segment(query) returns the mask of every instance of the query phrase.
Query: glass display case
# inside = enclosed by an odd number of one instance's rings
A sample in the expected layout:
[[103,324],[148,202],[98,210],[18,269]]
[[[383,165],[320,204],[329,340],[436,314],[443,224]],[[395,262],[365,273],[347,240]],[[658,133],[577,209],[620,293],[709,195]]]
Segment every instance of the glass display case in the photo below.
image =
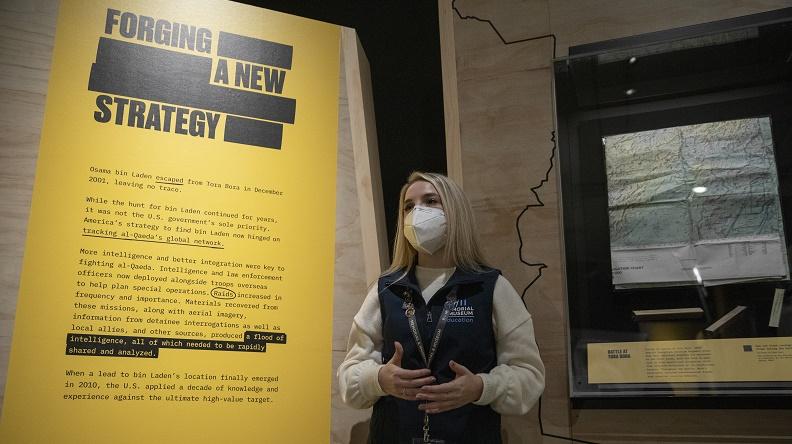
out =
[[578,407],[589,401],[626,399],[761,398],[770,402],[792,402],[792,304],[789,255],[792,220],[792,7],[757,15],[570,48],[569,55],[554,62],[568,310],[571,397]]

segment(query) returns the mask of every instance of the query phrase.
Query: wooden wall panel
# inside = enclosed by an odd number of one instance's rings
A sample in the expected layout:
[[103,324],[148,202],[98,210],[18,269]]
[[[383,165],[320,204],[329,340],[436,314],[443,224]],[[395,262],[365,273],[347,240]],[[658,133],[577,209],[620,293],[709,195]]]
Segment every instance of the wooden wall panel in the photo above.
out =
[[[447,0],[439,0],[440,17],[453,17],[453,27],[440,22],[441,33],[453,33],[452,38],[441,35],[441,41],[452,42],[441,46],[443,60],[455,59],[454,70],[444,68],[444,90],[452,90],[458,98],[458,108],[445,115],[448,141],[459,131],[459,145],[446,146],[450,157],[458,155],[465,192],[471,197],[488,256],[520,292],[537,275],[538,267],[529,267],[520,261],[546,264],[541,276],[526,292],[525,301],[535,320],[537,338],[547,369],[547,386],[542,402],[542,421],[546,433],[598,442],[792,442],[792,411],[732,410],[572,410],[568,400],[567,345],[558,179],[555,164],[547,174],[554,151],[549,137],[554,125],[551,60],[553,52],[552,39],[515,42],[552,33],[558,38],[557,55],[564,56],[570,46],[727,18],[791,6],[792,1],[752,0],[651,1],[647,0],[462,0]],[[503,421],[507,443],[569,442],[539,435],[536,409],[525,416]],[[529,190],[546,180],[536,191],[541,202]],[[491,21],[506,42],[502,41],[487,21]],[[524,243],[521,248],[518,229]]]
[[340,76],[340,87],[338,141],[338,170],[336,190],[336,246],[335,257],[333,341],[333,351],[345,351],[347,338],[352,318],[361,304],[367,288],[364,272],[365,268],[364,259],[362,254],[363,244],[355,170],[355,161],[352,140],[348,99],[346,93],[346,78],[342,54],[342,64]]
[[332,392],[332,421],[331,442],[335,444],[348,443],[366,443],[370,410],[355,410],[343,404],[338,393],[335,371],[345,355],[347,338],[354,317],[363,301],[369,285],[387,264],[387,247],[378,156],[373,103],[370,87],[370,75],[367,61],[354,30],[345,27],[342,31],[342,53],[340,83],[336,225],[336,248],[333,337]]
[[355,165],[356,187],[358,191],[359,212],[361,217],[361,225],[365,266],[365,280],[371,284],[377,279],[383,269],[389,264],[387,235],[386,231],[376,127],[369,65],[363,49],[355,31],[350,28],[342,28],[342,46],[348,103],[348,107]]
[[4,393],[20,276],[40,133],[43,121],[58,4],[56,0],[4,1],[0,13],[0,404]]
[[[487,257],[521,293],[537,278],[541,268],[542,275],[525,293],[525,302],[534,319],[537,338],[547,370],[547,385],[542,401],[542,425],[547,433],[569,437],[566,366],[566,342],[563,300],[559,291],[562,284],[557,201],[554,170],[551,170],[553,116],[547,111],[551,105],[551,82],[549,71],[552,48],[550,40],[507,43],[548,33],[547,6],[545,1],[501,2],[457,1],[454,22],[457,88],[461,134],[462,172],[465,190],[472,201]],[[538,408],[521,417],[504,417],[504,434],[509,443],[540,442]],[[487,22],[473,19],[461,19],[459,15],[492,20],[506,44]],[[547,266],[530,266],[520,261],[521,256],[525,262]],[[539,199],[530,191],[536,188]],[[521,248],[520,235],[525,240]]]
[[447,175],[461,186],[463,186],[461,150],[458,105],[456,60],[454,50],[456,46],[454,36],[454,14],[451,9],[443,7],[444,0],[438,0],[438,14],[441,54],[441,69],[443,77],[443,94],[445,125],[445,135]]

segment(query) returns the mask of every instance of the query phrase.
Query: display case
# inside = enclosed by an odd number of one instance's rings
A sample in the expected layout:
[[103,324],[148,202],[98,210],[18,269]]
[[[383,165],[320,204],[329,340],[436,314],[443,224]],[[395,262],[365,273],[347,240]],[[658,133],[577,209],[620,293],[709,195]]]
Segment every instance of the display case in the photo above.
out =
[[696,399],[763,399],[765,407],[792,402],[792,305],[789,252],[792,223],[792,7],[757,15],[570,48],[568,57],[557,59],[554,64],[568,310],[570,391],[574,406],[607,405],[609,400]]

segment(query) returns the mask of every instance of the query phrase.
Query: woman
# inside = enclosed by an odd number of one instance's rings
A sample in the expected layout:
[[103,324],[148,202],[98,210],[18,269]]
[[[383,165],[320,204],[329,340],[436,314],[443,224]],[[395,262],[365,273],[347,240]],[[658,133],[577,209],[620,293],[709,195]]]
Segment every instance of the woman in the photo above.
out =
[[352,407],[363,408],[374,406],[369,436],[371,443],[500,443],[500,414],[518,415],[527,413],[544,389],[544,370],[534,338],[532,320],[520,297],[500,272],[485,265],[474,228],[472,210],[460,187],[442,174],[414,172],[400,192],[399,212],[392,264],[369,291],[352,325],[346,358],[337,371],[342,400]]

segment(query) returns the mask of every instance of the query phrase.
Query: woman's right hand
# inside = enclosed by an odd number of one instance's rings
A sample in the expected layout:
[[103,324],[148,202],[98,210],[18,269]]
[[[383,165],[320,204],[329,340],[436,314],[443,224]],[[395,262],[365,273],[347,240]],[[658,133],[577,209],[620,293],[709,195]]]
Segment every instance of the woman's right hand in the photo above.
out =
[[394,342],[395,350],[394,355],[385,365],[381,367],[378,373],[378,382],[383,391],[389,395],[408,400],[414,400],[421,387],[434,383],[435,379],[431,374],[429,369],[406,370],[401,367],[402,363],[403,349],[402,345],[398,342]]

